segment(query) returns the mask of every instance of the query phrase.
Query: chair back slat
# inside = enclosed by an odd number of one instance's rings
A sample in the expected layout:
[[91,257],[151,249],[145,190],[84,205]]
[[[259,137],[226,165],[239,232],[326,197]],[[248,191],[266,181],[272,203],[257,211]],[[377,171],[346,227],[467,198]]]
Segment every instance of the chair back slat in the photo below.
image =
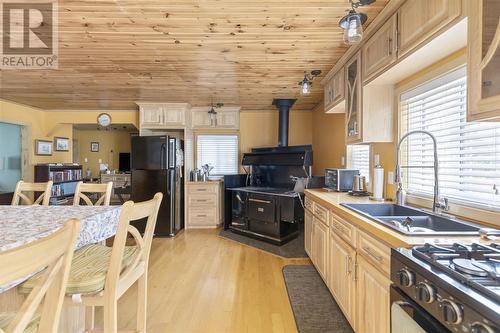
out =
[[[145,202],[137,203],[130,201],[126,202],[122,207],[117,231],[114,241],[110,261],[110,266],[106,278],[104,292],[114,293],[117,291],[119,280],[141,262],[147,264],[151,247],[152,239],[157,219],[159,209],[163,196],[161,193],[156,193],[153,199]],[[136,241],[139,249],[137,256],[141,259],[135,261],[124,270],[122,268],[122,259],[124,254],[127,237],[129,231]],[[129,222],[145,218],[147,218],[145,233],[142,237],[135,227],[131,226]]]
[[[22,204],[29,205],[40,205],[40,204],[45,206],[49,205],[51,193],[53,182],[49,181],[44,183],[34,183],[19,181],[17,184],[11,204],[14,205],[18,205]],[[27,196],[24,192],[31,192],[34,196],[36,192],[43,192],[36,200],[33,200]]]
[[42,276],[35,287],[27,297],[5,331],[7,333],[23,332],[31,321],[36,311],[41,307],[41,316],[37,332],[53,332],[57,331],[63,301],[75,245],[79,230],[80,222],[74,219],[69,221],[60,229],[54,233],[44,238],[20,247],[0,253],[0,266],[2,270],[0,277],[0,285],[8,284],[44,269]]
[[[113,183],[109,182],[104,184],[91,184],[80,182],[78,182],[75,191],[73,205],[80,205],[82,199],[86,205],[93,206],[101,206],[99,205],[109,206],[111,198]],[[87,193],[102,194],[93,204],[89,197],[83,193]]]

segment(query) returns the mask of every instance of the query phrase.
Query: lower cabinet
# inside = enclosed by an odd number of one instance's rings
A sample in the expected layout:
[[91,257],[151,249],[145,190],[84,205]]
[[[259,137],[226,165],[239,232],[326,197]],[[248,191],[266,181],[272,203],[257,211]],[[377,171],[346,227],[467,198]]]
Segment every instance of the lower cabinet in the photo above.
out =
[[329,227],[322,222],[318,218],[313,217],[313,226],[312,249],[312,260],[316,267],[319,273],[325,281],[327,280],[328,254],[328,243]]
[[356,310],[355,306],[356,288],[355,273],[356,251],[332,232],[330,230],[329,239],[329,258],[328,277],[327,284],[330,290],[352,327],[355,328],[355,318]]
[[390,333],[390,247],[382,241],[363,231],[355,225],[344,218],[340,219],[334,212],[326,210],[325,214],[313,208],[320,205],[305,197],[309,207],[305,211],[305,248],[318,272],[322,277],[343,313],[356,333]]
[[311,245],[312,243],[312,234],[313,220],[313,216],[311,212],[307,209],[305,209],[304,226],[304,233],[305,241],[304,239],[305,246],[305,250],[309,257],[312,257]]
[[357,256],[357,279],[356,302],[357,306],[356,333],[390,332],[390,289],[391,281],[383,274],[361,256]]

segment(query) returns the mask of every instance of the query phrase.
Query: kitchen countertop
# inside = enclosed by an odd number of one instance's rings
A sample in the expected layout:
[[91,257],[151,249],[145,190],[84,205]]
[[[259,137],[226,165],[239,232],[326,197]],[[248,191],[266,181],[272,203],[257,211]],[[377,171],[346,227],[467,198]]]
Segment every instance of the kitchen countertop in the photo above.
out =
[[363,231],[365,231],[375,236],[392,247],[401,247],[410,248],[416,245],[420,245],[425,243],[446,244],[451,244],[455,242],[469,243],[476,242],[489,244],[492,241],[484,241],[477,237],[466,236],[462,237],[458,236],[441,236],[437,237],[421,236],[408,236],[397,232],[387,227],[361,215],[356,213],[348,208],[340,205],[342,203],[380,203],[371,200],[367,197],[355,197],[342,192],[330,192],[320,189],[307,189],[305,192],[307,197],[327,208],[337,215],[353,224]]

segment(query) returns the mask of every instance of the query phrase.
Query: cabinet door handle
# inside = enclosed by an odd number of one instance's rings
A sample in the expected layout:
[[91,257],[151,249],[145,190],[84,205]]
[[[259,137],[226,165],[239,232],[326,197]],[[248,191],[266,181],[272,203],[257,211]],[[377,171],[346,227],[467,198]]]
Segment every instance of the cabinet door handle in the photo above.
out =
[[367,254],[376,260],[380,262],[382,262],[383,261],[383,257],[375,253],[374,252],[370,247],[366,246],[362,248]]
[[347,275],[351,275],[352,273],[351,264],[352,260],[350,254],[347,258],[346,265],[346,271]]
[[388,54],[391,55],[392,55],[393,51],[393,45],[392,47],[393,41],[393,40],[390,36],[388,39]]

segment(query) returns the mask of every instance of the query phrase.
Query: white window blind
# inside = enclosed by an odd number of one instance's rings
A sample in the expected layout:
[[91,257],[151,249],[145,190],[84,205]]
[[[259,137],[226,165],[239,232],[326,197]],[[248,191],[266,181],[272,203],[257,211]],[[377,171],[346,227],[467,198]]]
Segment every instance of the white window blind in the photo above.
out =
[[215,168],[211,171],[211,175],[238,174],[238,135],[197,135],[197,166],[200,170],[202,165],[209,164]]
[[[417,87],[401,95],[401,123],[402,133],[415,130],[427,130],[436,137],[438,146],[439,174],[439,182],[441,195],[464,204],[469,204],[500,208],[500,198],[495,189],[500,187],[500,124],[494,123],[466,122],[467,102],[466,69],[462,68]],[[404,164],[414,166],[433,165],[432,141],[428,136],[417,134],[409,137],[402,147],[401,158]],[[428,168],[403,169],[403,180],[409,193],[427,196],[432,195],[434,182],[433,170]]]
[[366,181],[369,182],[370,170],[370,145],[347,145],[347,154],[348,158],[347,163],[347,167],[350,169],[359,169],[361,175],[366,177]]

